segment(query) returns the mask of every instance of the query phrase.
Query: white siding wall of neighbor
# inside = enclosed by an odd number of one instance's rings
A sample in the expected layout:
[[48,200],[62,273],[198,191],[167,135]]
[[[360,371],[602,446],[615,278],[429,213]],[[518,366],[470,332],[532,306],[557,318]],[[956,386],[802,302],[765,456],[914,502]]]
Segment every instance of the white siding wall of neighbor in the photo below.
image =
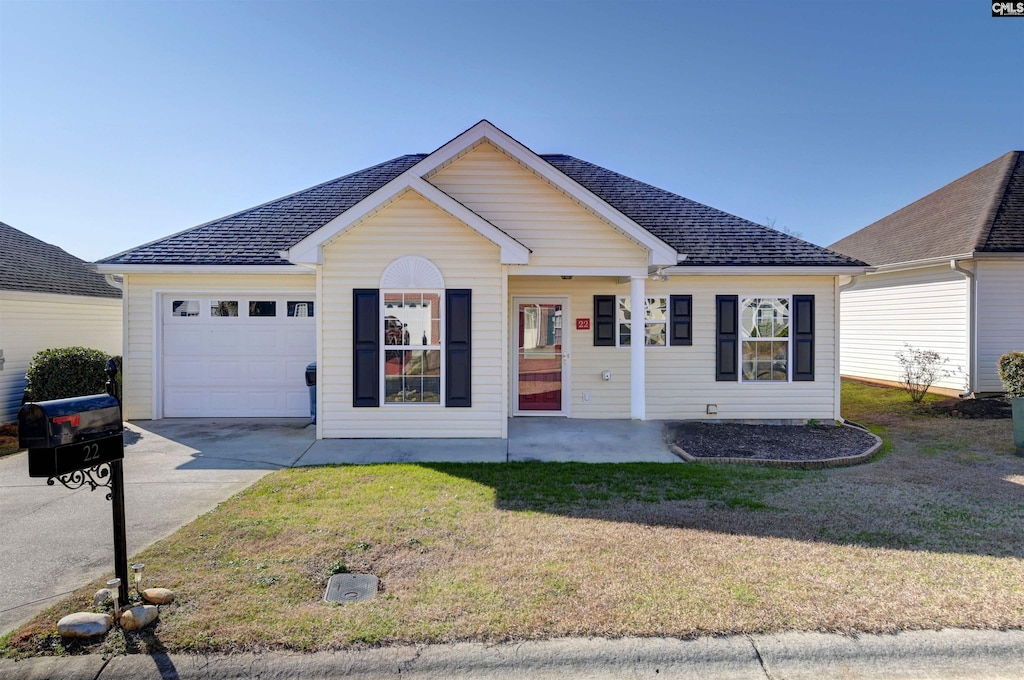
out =
[[[325,247],[319,285],[322,292],[321,343],[318,370],[318,434],[321,438],[400,438],[505,437],[506,428],[506,302],[504,294],[505,280],[498,247],[415,193],[409,191]],[[382,404],[377,407],[354,407],[352,395],[353,332],[352,290],[360,288],[379,289],[382,272],[395,258],[414,254],[428,259],[441,271],[446,289],[472,288],[472,406],[467,408],[447,408],[439,404]]]
[[124,291],[124,310],[125,328],[123,401],[126,419],[149,419],[162,417],[154,393],[160,386],[154,383],[160,363],[154,361],[162,339],[162,315],[158,307],[160,295],[177,293],[208,294],[242,294],[257,293],[280,294],[300,294],[311,299],[315,292],[315,277],[312,271],[305,272],[297,267],[295,275],[210,275],[164,274],[130,274],[125,276]]
[[1011,351],[1024,351],[1024,258],[990,259],[975,260],[978,331],[976,342],[978,374],[975,389],[979,392],[1003,392],[1004,388],[998,376],[996,363],[1001,355]]
[[5,361],[0,372],[0,423],[16,421],[25,385],[25,373],[34,354],[43,349],[73,346],[82,346],[100,350],[111,355],[120,355],[122,342],[122,315],[120,299],[8,291],[0,291],[0,347],[4,352]]
[[483,142],[426,178],[430,182],[515,238],[532,250],[529,267],[555,266],[560,267],[640,267],[648,265],[647,250],[488,142]]
[[896,356],[906,343],[918,349],[932,350],[949,359],[947,366],[956,373],[935,383],[935,387],[958,391],[965,390],[965,375],[968,368],[968,284],[965,278],[945,264],[940,266],[864,276],[853,286],[842,292],[840,332],[841,336],[841,373],[848,376],[896,382],[900,380],[901,368]]
[[[693,295],[693,345],[646,348],[646,418],[651,419],[747,420],[829,420],[837,417],[836,390],[835,282],[833,277],[779,276],[672,276],[668,282],[646,282],[647,295]],[[815,381],[766,383],[718,382],[715,375],[716,325],[716,294],[741,296],[787,296],[812,293],[815,297]],[[571,334],[570,416],[576,418],[630,418],[630,347],[594,347],[592,330],[575,331],[575,318],[593,318],[593,295],[629,296],[630,285],[609,277],[575,277],[571,281],[550,277],[514,276],[509,277],[509,296],[569,296],[570,311],[565,325]],[[707,415],[707,404],[716,404],[718,415]],[[602,380],[603,370],[611,371],[611,381]],[[510,381],[510,396],[515,387],[514,377]],[[590,401],[584,401],[584,393],[590,394]]]

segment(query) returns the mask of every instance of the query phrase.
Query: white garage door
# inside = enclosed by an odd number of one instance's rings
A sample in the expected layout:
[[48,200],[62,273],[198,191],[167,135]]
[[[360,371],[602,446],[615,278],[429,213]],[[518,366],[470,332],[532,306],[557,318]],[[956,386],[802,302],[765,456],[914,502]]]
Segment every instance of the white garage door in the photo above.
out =
[[162,363],[163,414],[167,417],[246,417],[309,416],[309,394],[304,379],[305,367],[316,358],[314,304],[311,295],[304,299],[302,294],[286,296],[225,294],[220,296],[192,296],[186,294],[165,296],[162,301],[163,330]]

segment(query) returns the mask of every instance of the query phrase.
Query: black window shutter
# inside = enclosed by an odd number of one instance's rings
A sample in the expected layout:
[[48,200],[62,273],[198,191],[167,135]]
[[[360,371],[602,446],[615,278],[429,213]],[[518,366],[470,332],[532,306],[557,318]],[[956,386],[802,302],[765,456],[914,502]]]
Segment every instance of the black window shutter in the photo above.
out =
[[446,359],[446,407],[471,407],[471,386],[472,382],[471,359],[471,289],[447,289],[446,294],[445,312],[446,320],[446,341],[445,345]]
[[738,381],[737,359],[738,353],[738,296],[732,296],[718,295],[716,299],[716,381]]
[[793,300],[793,365],[792,377],[793,381],[813,381],[815,357],[814,344],[814,332],[815,322],[814,315],[815,299],[814,295],[794,295]]
[[669,345],[692,345],[692,295],[672,295],[669,299]]
[[615,346],[616,308],[614,295],[594,295],[594,311],[593,342],[594,346]]
[[380,402],[380,320],[379,291],[375,289],[354,289],[353,294],[353,407],[378,407]]

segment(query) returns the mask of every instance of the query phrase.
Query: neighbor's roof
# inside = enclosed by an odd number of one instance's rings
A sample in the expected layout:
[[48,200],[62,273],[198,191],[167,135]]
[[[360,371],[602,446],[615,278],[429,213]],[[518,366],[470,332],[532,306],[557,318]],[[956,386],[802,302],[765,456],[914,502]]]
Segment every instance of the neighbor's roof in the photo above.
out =
[[[565,155],[540,155],[542,159],[687,257],[681,266],[864,266],[861,262],[587,162]],[[403,156],[235,214],[213,221],[100,260],[101,264],[240,265],[288,265],[278,252],[288,249],[426,157],[427,153]]]
[[121,298],[121,291],[107,284],[104,276],[88,268],[88,263],[55,246],[39,240],[0,221],[0,290],[7,290],[111,298]]
[[874,265],[908,262],[980,252],[1024,252],[1024,151],[1011,151],[911,204],[833,244],[830,248]]

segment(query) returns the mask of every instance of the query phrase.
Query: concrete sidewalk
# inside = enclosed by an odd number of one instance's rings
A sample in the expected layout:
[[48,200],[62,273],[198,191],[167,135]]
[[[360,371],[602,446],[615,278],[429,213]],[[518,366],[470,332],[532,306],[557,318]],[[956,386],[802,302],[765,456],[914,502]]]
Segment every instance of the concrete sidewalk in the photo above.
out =
[[942,630],[851,637],[816,633],[796,633],[692,639],[563,639],[489,645],[470,643],[447,645],[405,646],[310,654],[290,653],[242,654],[227,656],[148,655],[120,656],[105,661],[102,657],[39,658],[18,662],[0,659],[0,680],[59,678],[70,680],[142,680],[146,678],[197,680],[281,679],[286,678],[320,679],[337,678],[365,679],[394,677],[406,680],[505,680],[513,678],[540,680],[647,678],[674,679],[716,678],[725,680],[914,679],[1020,679],[1024,673],[1024,631]]

